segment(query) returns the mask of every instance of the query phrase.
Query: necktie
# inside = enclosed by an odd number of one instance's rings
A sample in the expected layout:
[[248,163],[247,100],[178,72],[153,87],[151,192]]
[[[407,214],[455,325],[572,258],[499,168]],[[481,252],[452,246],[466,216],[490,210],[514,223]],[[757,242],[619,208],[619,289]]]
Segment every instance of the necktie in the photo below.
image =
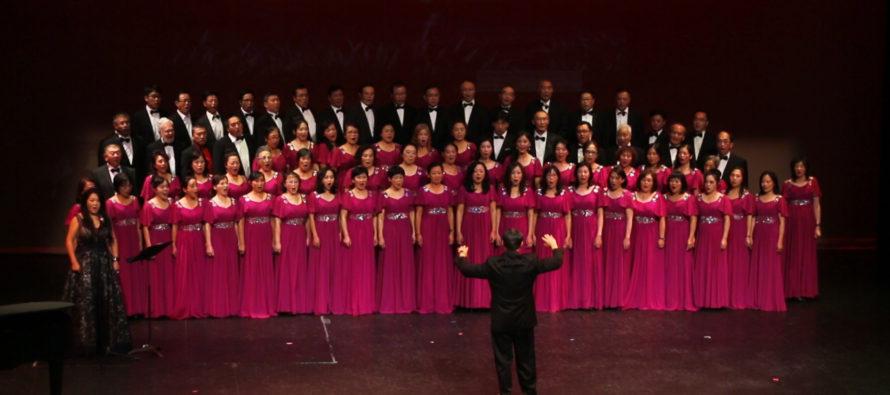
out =
[[463,107],[471,107],[475,104],[474,103],[470,102],[463,102]]
[[437,112],[438,108],[436,107],[428,107],[428,112]]
[[535,140],[537,141],[541,141],[545,142],[547,138],[539,136],[535,136]]
[[129,143],[131,142],[131,138],[127,137],[119,137],[119,140],[123,143]]
[[244,140],[244,136],[243,135],[241,136],[236,137],[236,142]]
[[216,120],[220,119],[220,116],[218,115],[213,115],[212,118],[212,120]]
[[494,134],[493,137],[493,139],[499,139],[503,140],[504,138],[504,136],[496,134]]
[[110,169],[111,173],[116,174],[120,173],[121,169],[118,167]]
[[335,113],[341,113],[343,112],[342,108],[337,108],[335,111]]
[[694,137],[703,138],[704,133],[702,132],[698,132],[694,134]]
[[626,111],[618,111],[618,114],[622,116],[625,116],[626,115]]
[[676,145],[670,144],[669,147],[669,149],[679,149],[680,147],[680,145]]
[[720,155],[719,158],[721,160],[728,160],[728,155]]
[[368,106],[365,109],[366,113],[367,111],[371,111],[373,110],[372,107]]
[[254,114],[252,113],[247,113],[243,115],[246,117],[244,118],[249,117],[254,117]]
[[169,146],[173,147],[172,146],[175,144],[172,142],[165,142],[162,144],[166,147]]
[[593,111],[591,110],[587,110],[589,111],[584,111],[582,112],[582,116],[587,115],[592,115]]
[[400,105],[396,105],[395,108],[398,109],[404,109],[405,107],[405,105],[401,104]]
[[159,110],[150,110],[150,114],[159,114]]

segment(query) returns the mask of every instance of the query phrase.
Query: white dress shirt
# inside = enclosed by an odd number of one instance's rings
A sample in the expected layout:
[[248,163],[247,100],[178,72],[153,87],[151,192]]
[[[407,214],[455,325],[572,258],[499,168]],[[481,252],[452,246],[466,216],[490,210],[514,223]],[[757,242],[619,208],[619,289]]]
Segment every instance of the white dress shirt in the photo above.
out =
[[121,135],[115,131],[115,135],[120,139],[127,138],[131,140],[129,142],[125,142],[121,141],[120,145],[121,145],[132,167],[134,163],[133,150],[132,135],[129,137],[125,137]]
[[229,138],[235,146],[238,153],[241,161],[242,169],[245,175],[250,174],[251,169],[250,164],[249,152],[247,144],[244,138],[240,139],[240,140],[228,133]]
[[501,150],[504,144],[508,132],[505,132],[501,138],[495,138],[500,135],[493,131],[492,137],[493,147],[493,151],[492,158],[496,158],[498,154]]
[[593,123],[593,116],[591,112],[591,114],[583,113],[581,117],[581,121],[589,123],[592,127]]
[[192,129],[192,123],[190,115],[187,115],[182,113],[178,110],[177,109],[177,114],[182,120],[185,125],[188,136],[193,143]]
[[[251,133],[256,133],[255,129],[254,128],[255,120],[256,116],[252,113],[251,114],[250,112],[251,116],[247,116],[248,113],[243,110],[243,108],[239,108],[239,109],[242,113],[242,117],[244,118],[247,125],[248,129]],[[218,136],[219,139],[222,136]]]
[[723,175],[727,166],[729,157],[731,156],[731,152],[725,155],[726,159],[720,158],[718,153],[719,162],[717,168],[720,172],[722,176]]
[[402,104],[400,108],[398,104],[394,104],[396,108],[396,112],[399,119],[400,125],[400,126],[404,126],[404,115],[405,111],[404,104]]
[[[283,130],[281,117],[276,113],[272,112],[268,112],[268,113],[279,130],[279,132]],[[260,132],[265,133],[265,130]],[[256,135],[256,132],[254,132],[254,135]]]
[[551,101],[550,100],[544,101],[542,100],[540,101],[542,110],[548,113],[549,115],[549,110]]
[[676,163],[676,159],[677,153],[679,148],[671,147],[669,148],[669,152],[671,159],[671,163],[674,164]]
[[331,106],[332,111],[333,111],[340,126],[340,130],[343,130],[345,126],[344,121],[344,113],[342,107],[339,107]]
[[[473,100],[469,102],[465,101],[462,101],[463,110],[464,114],[464,121],[465,123],[469,123],[472,112],[475,106],[475,100]],[[469,103],[473,105],[468,106],[465,104]]]
[[[438,116],[439,108],[438,106],[433,107],[427,106],[427,109],[429,116],[431,124],[430,126],[431,132],[435,132],[435,128],[437,116]],[[437,110],[435,111],[429,111],[431,108]]]
[[206,116],[211,126],[211,131],[214,135],[215,139],[219,140],[219,139],[223,138],[224,134],[224,129],[221,117],[218,113],[214,115],[206,111]]
[[160,119],[160,113],[158,112],[152,113],[152,109],[146,105],[146,110],[149,115],[150,123],[152,127],[153,131],[154,139],[156,140],[160,140],[159,130],[158,123]]
[[[119,166],[116,168],[112,168],[110,165],[106,164],[107,170],[109,174],[112,184],[116,175],[121,173],[122,172],[122,168],[123,167]],[[113,169],[117,169],[117,172],[112,171]],[[130,181],[133,182],[133,180]]]
[[[548,133],[546,130],[544,133],[539,133],[536,130],[533,136],[535,149],[535,155],[539,162],[543,164],[544,163],[544,159]],[[546,140],[542,141],[538,140],[539,137],[542,137]]]
[[169,159],[168,160],[169,170],[172,174],[176,174],[176,157],[174,147],[171,145],[165,145],[164,150]]
[[301,112],[304,119],[307,123],[309,130],[309,137],[310,141],[316,141],[315,137],[316,131],[316,122],[312,113],[311,109],[308,108],[304,109],[298,106],[295,107]]
[[[703,131],[701,137],[697,136],[693,136],[694,154],[696,160],[700,158],[700,155],[699,155],[706,131]],[[696,133],[698,132],[693,132]]]
[[656,135],[650,135],[648,138],[648,144],[651,145],[655,143],[660,136],[663,131],[663,129],[656,131]]
[[364,113],[368,123],[372,139],[374,138],[375,126],[375,118],[373,109],[365,104],[361,102],[361,107]]

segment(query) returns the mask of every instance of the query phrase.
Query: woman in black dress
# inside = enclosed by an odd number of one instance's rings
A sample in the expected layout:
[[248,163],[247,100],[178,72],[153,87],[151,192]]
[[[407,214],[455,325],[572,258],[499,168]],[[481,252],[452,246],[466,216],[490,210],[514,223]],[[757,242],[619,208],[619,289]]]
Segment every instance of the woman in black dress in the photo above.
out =
[[71,264],[62,299],[74,303],[73,318],[75,333],[74,343],[76,352],[82,354],[91,354],[113,352],[123,353],[131,349],[131,341],[118,273],[119,266],[116,241],[112,232],[110,220],[105,211],[98,191],[94,188],[84,192],[80,200],[81,211],[71,221],[66,239],[66,246]]

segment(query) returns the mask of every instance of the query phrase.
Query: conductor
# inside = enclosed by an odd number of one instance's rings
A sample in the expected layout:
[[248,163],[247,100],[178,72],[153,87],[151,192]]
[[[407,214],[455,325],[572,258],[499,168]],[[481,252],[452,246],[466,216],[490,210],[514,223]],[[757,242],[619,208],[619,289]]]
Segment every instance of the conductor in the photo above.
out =
[[484,264],[468,264],[467,259],[469,248],[465,245],[459,247],[455,264],[465,276],[488,279],[491,290],[491,332],[494,355],[501,394],[511,393],[512,377],[512,361],[515,349],[519,382],[524,394],[535,394],[536,373],[534,345],[534,327],[536,323],[535,303],[533,293],[533,286],[536,278],[539,274],[558,269],[563,263],[563,249],[558,247],[556,240],[549,234],[543,236],[542,241],[554,251],[550,258],[538,259],[535,254],[518,254],[518,249],[523,239],[522,235],[516,228],[510,228],[502,237],[506,251],[503,255],[489,257]]

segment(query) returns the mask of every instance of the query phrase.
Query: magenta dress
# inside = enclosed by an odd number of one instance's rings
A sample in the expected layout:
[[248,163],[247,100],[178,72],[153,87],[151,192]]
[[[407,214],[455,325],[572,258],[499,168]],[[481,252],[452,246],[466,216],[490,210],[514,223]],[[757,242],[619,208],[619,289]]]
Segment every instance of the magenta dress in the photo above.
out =
[[241,270],[241,302],[240,313],[241,317],[260,318],[267,318],[276,315],[276,286],[272,245],[272,231],[270,218],[273,210],[273,198],[270,194],[262,202],[254,202],[244,195],[240,200],[244,223],[245,253]]
[[69,226],[73,218],[76,217],[79,212],[80,214],[81,208],[80,204],[76,203],[71,207],[66,217],[65,223],[66,227]]
[[[627,185],[625,189],[632,191],[636,191],[636,183],[638,178],[640,174],[637,169],[631,168],[631,170],[625,173],[627,180]],[[608,182],[608,175],[613,168],[620,168],[620,166],[611,166],[605,169],[606,177],[606,182]]]
[[[172,198],[172,199],[176,199],[181,196],[182,189],[180,184],[179,177],[173,176],[169,184],[169,191],[168,196]],[[151,186],[151,180],[152,176],[148,175],[144,181],[141,191],[140,197],[145,201],[146,201],[154,197],[154,191]]]
[[342,255],[342,245],[340,241],[339,219],[340,200],[338,196],[329,201],[320,196],[317,192],[313,192],[307,196],[309,212],[313,214],[317,233],[320,240],[320,247],[310,246],[309,251],[309,272],[315,275],[310,275],[309,281],[315,281],[315,291],[313,313],[318,314],[330,314],[335,307],[334,314],[343,314],[345,310],[345,298],[348,287],[346,280],[346,263]]
[[[371,191],[376,191],[388,188],[388,180],[386,176],[386,173],[382,168],[375,166],[372,171],[368,171],[368,180],[365,188]],[[338,185],[338,191],[342,194],[344,193],[352,187],[351,170],[350,168],[347,172],[347,176],[340,181],[343,183]]]
[[704,202],[701,193],[697,198],[697,202],[699,214],[695,253],[695,263],[693,283],[693,296],[696,307],[703,308],[724,308],[729,306],[729,280],[727,251],[720,248],[724,224],[724,215],[732,216],[732,209],[729,197],[721,194],[714,202],[708,203]]
[[457,191],[463,188],[463,184],[465,180],[465,172],[459,166],[457,174],[451,174],[447,172],[443,172],[443,179],[442,183],[448,187],[456,196]]
[[693,171],[685,175],[687,183],[687,190],[690,192],[703,189],[704,181],[703,173],[698,169],[694,167]]
[[604,220],[602,238],[602,251],[604,259],[604,295],[603,306],[607,308],[616,308],[621,307],[628,289],[630,280],[632,256],[633,249],[624,250],[623,243],[626,232],[626,223],[630,219],[626,217],[626,208],[632,208],[632,193],[625,189],[621,196],[614,198],[608,195],[608,190],[604,190],[600,200],[600,206],[604,211]]
[[[490,210],[490,203],[495,200],[494,188],[490,186],[488,191],[483,193],[469,192],[465,188],[461,187],[458,193],[457,204],[464,204],[464,209],[461,230],[464,239],[462,243],[469,247],[468,264],[484,264],[494,251],[494,246],[490,240],[492,229],[492,214]],[[459,274],[456,279],[457,293],[456,305],[465,308],[490,308],[491,294],[487,280],[467,277]]]
[[752,214],[754,203],[754,195],[745,190],[738,199],[730,199],[733,211],[728,240],[727,253],[729,269],[729,284],[730,288],[729,307],[733,309],[744,309],[752,307],[750,298],[749,279],[750,251],[746,243],[747,227],[748,216]]
[[348,266],[347,271],[348,284],[346,309],[345,314],[356,315],[371,314],[376,311],[376,278],[374,234],[373,219],[376,214],[377,202],[376,192],[369,190],[366,198],[362,199],[356,197],[353,190],[349,190],[342,196],[342,208],[348,212],[347,227],[352,245],[343,249],[343,258]]
[[386,151],[381,148],[377,142],[373,146],[376,153],[376,165],[382,168],[384,173],[386,173],[390,167],[399,165],[402,161],[401,154],[402,149],[401,144],[395,143],[395,148],[391,151]]
[[753,303],[752,308],[767,311],[786,311],[785,294],[783,288],[783,267],[784,260],[783,253],[777,252],[777,247],[779,234],[780,216],[787,218],[788,210],[785,199],[779,194],[775,199],[768,202],[762,202],[759,195],[755,200],[753,213],[755,220],[753,235],[753,244],[751,256],[750,285]]
[[416,164],[426,171],[427,171],[430,164],[440,162],[442,161],[441,156],[435,148],[432,148],[430,152],[423,156],[418,155],[415,161]]
[[336,180],[339,188],[338,192],[342,194],[344,189],[339,186],[351,184],[351,177],[350,172],[352,168],[358,165],[358,163],[353,154],[349,154],[342,146],[334,149],[331,155],[330,165],[337,170],[337,176]]
[[214,252],[214,256],[208,259],[209,267],[207,271],[205,288],[207,292],[206,312],[209,316],[220,318],[238,315],[240,311],[241,300],[240,265],[240,257],[238,251],[237,225],[242,216],[242,210],[237,200],[230,197],[228,207],[219,206],[215,201],[211,200],[205,205],[204,220],[211,228],[211,242]]
[[[288,167],[288,158],[283,150],[277,157],[273,157],[270,166],[273,171],[279,172],[283,172],[287,171]],[[252,171],[259,171],[260,167],[259,158],[255,158],[251,166]]]
[[[175,274],[174,261],[172,254],[172,247],[167,247],[158,254],[154,260],[145,262],[149,269],[149,283],[151,295],[150,309],[153,318],[171,315],[174,310],[175,287],[174,278]],[[159,208],[150,200],[143,205],[140,221],[142,225],[148,227],[152,245],[172,241],[172,230],[171,226],[173,206],[172,199],[170,199],[170,205],[165,209]]]
[[198,189],[197,196],[202,199],[208,200],[212,197],[214,192],[211,178],[207,177],[204,182],[197,182]]
[[498,162],[494,162],[494,167],[487,169],[490,185],[496,188],[503,182],[504,176],[504,171],[507,168]]
[[417,286],[418,312],[425,314],[430,313],[448,314],[452,312],[453,308],[451,287],[456,276],[452,254],[452,248],[448,242],[449,231],[448,214],[447,208],[453,205],[454,196],[451,189],[446,186],[442,192],[437,194],[430,191],[427,185],[420,189],[415,199],[415,205],[423,208],[420,232],[423,238],[423,244],[416,252],[417,268]]
[[229,190],[228,195],[233,198],[239,199],[243,196],[251,191],[251,187],[249,182],[248,182],[246,177],[243,177],[244,182],[240,184],[236,184],[229,181]]
[[416,193],[420,188],[428,182],[428,177],[425,169],[418,165],[414,174],[410,175],[406,174],[404,178],[403,187]]
[[[520,231],[523,236],[523,241],[518,251],[522,255],[533,251],[526,245],[525,240],[529,234],[528,213],[528,208],[536,208],[535,192],[531,187],[527,187],[524,193],[518,197],[511,197],[503,186],[497,196],[497,204],[501,210],[501,217],[499,223],[499,235],[503,235],[509,229],[514,228]],[[496,247],[496,254],[504,254],[504,248],[502,247]]]
[[[552,250],[542,240],[543,235],[550,234],[555,238],[558,245],[562,248],[567,236],[565,216],[571,214],[571,202],[570,193],[564,188],[559,194],[551,198],[538,192],[536,197],[537,219],[535,227],[535,236],[538,241],[535,246],[535,251],[538,257],[542,259],[552,256]],[[568,257],[564,257],[564,263],[559,269],[539,275],[534,286],[536,311],[554,312],[566,309],[568,305],[569,286],[570,280],[569,276],[572,270]]]
[[[657,192],[667,192],[668,188],[667,184],[668,178],[672,172],[671,169],[665,166],[661,166],[655,173],[656,180],[658,184]],[[646,165],[643,165],[638,168],[637,173],[641,174],[650,167]]]
[[594,184],[598,185],[601,189],[605,189],[608,187],[608,183],[609,169],[605,166],[600,166],[593,171],[592,180]]
[[313,153],[313,160],[317,163],[322,167],[332,167],[332,157],[333,151],[338,148],[335,147],[328,148],[327,144],[322,143],[316,144]]
[[633,194],[634,223],[632,233],[632,270],[630,284],[623,305],[623,309],[658,310],[665,310],[665,292],[664,249],[658,247],[660,218],[665,216],[664,197],[656,192],[648,202],[642,202]]
[[697,310],[693,298],[693,276],[695,263],[694,250],[687,250],[687,244],[690,233],[690,218],[698,215],[698,208],[695,197],[686,192],[681,199],[675,202],[665,197],[666,214],[665,245],[665,310],[680,310],[693,311]]
[[141,250],[139,221],[140,209],[138,199],[134,197],[128,205],[120,204],[115,196],[106,201],[106,211],[112,224],[112,228],[118,245],[119,268],[119,276],[127,315],[146,314],[148,301],[147,296],[148,263],[140,261],[129,263],[125,259],[136,256]]
[[815,215],[813,199],[822,197],[821,189],[816,178],[810,176],[804,186],[795,186],[786,180],[782,189],[788,206],[788,220],[785,235],[785,256],[784,289],[786,298],[815,298],[818,294],[817,240],[815,238]]
[[181,201],[176,201],[173,206],[173,218],[171,222],[177,226],[177,235],[175,243],[177,250],[177,254],[175,262],[175,296],[174,309],[169,318],[176,319],[199,318],[206,317],[205,301],[206,297],[206,280],[208,268],[203,227],[203,221],[206,202],[199,198],[197,205],[190,209],[182,205]]
[[307,178],[303,178],[298,174],[300,181],[298,192],[303,195],[309,196],[308,195],[315,190],[317,181],[318,171],[313,170],[310,177]]
[[408,189],[403,189],[404,193],[401,198],[392,198],[385,191],[378,195],[378,206],[383,212],[383,238],[385,242],[385,248],[378,249],[377,270],[377,302],[379,312],[383,314],[404,313],[412,313],[416,308],[415,259],[413,237],[413,229],[410,218],[410,214],[414,209],[414,192]]
[[458,152],[456,158],[456,164],[465,170],[469,164],[473,162],[476,157],[476,153],[477,149],[475,144],[471,142],[467,142],[467,149],[462,152]]
[[309,210],[304,197],[300,204],[293,204],[282,195],[274,198],[273,205],[273,215],[281,220],[280,230],[281,253],[275,256],[275,279],[277,283],[277,296],[276,311],[294,314],[312,313],[314,304],[312,298],[315,294],[315,280],[309,278],[307,239],[307,225]]
[[[532,159],[528,165],[522,166],[525,174],[526,184],[534,187],[534,181],[536,177],[542,177],[543,173],[543,168],[541,164],[536,157],[532,157]],[[508,157],[505,161],[504,165],[506,169],[516,158]]]
[[[569,165],[566,169],[561,171],[557,168],[559,172],[561,185],[565,188],[567,188],[573,184],[575,180],[574,173],[576,164],[570,162]],[[544,168],[545,171],[548,167],[555,165],[553,163],[549,163]]]
[[571,268],[568,304],[568,309],[601,309],[603,305],[603,263],[601,249],[595,248],[595,235],[597,234],[598,220],[597,212],[602,191],[599,186],[593,185],[586,195],[581,195],[572,189],[570,194],[572,205],[572,225],[573,247],[570,251]]
[[266,179],[264,184],[263,191],[274,196],[278,196],[282,193],[282,189],[283,178],[281,174],[277,171],[273,171],[273,175],[270,179]]
[[[285,145],[280,156],[276,159],[280,158],[281,164],[276,168],[276,161],[273,160],[272,168],[277,171],[281,172],[292,171],[298,168],[299,159],[298,155],[299,149],[291,142]],[[311,142],[310,143],[309,150],[312,154],[313,161],[317,161],[316,153],[318,150],[318,146]]]

